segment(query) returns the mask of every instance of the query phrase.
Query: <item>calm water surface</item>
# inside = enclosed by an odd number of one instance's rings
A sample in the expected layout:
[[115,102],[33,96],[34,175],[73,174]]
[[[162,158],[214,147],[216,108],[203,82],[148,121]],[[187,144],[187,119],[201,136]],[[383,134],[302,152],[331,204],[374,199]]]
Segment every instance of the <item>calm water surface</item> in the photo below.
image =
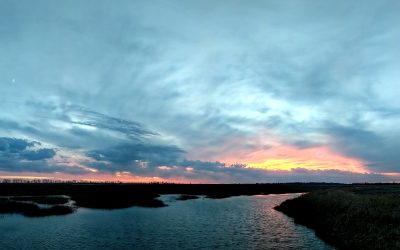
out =
[[147,208],[135,207],[124,209],[111,210],[79,209],[76,213],[64,216],[57,216],[38,218],[28,218],[18,215],[5,215],[0,217],[0,249],[332,249],[315,236],[311,230],[293,223],[292,219],[272,209],[275,205],[280,204],[283,200],[295,197],[299,194],[287,194],[285,195],[248,196],[233,197],[219,200],[202,198],[197,200],[175,201],[176,196],[168,195],[161,197],[170,206],[162,208]]

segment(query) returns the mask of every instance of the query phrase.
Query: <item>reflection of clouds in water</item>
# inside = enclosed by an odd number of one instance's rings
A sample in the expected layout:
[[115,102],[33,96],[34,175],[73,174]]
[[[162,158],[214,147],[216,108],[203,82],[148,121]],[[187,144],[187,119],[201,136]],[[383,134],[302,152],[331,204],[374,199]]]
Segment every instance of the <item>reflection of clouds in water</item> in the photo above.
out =
[[[292,219],[277,211],[273,210],[273,206],[287,199],[296,197],[298,193],[288,195],[240,196],[223,199],[203,199],[172,202],[169,206],[160,208],[151,208],[135,207],[114,210],[78,209],[76,213],[65,216],[51,217],[53,224],[51,228],[46,224],[47,218],[38,218],[33,219],[14,216],[5,216],[0,224],[0,232],[2,236],[2,246],[6,248],[36,248],[42,246],[45,241],[46,246],[53,249],[69,249],[86,248],[97,249],[103,247],[111,247],[115,249],[130,249],[134,248],[147,249],[193,249],[193,247],[207,249],[246,249],[251,248],[260,249],[332,249],[315,236],[312,230],[295,224]],[[18,237],[23,237],[25,241],[15,241],[15,234],[8,229],[14,226],[19,225]],[[177,195],[163,195],[160,199],[170,199]],[[68,237],[59,237],[59,231]]]

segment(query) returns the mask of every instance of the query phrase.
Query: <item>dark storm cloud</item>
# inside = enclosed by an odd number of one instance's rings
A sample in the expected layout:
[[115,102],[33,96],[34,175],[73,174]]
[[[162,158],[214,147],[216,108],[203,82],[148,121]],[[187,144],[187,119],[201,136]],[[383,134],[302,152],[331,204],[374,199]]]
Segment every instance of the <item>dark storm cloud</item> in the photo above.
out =
[[53,158],[56,154],[56,150],[51,148],[35,148],[35,146],[40,146],[42,143],[35,141],[31,141],[23,139],[3,137],[0,137],[0,171],[29,172],[45,172],[68,171],[68,168],[63,168],[60,166],[50,166],[45,160]]
[[400,166],[400,156],[398,152],[400,145],[400,143],[397,138],[398,133],[384,135],[364,128],[362,124],[353,124],[353,126],[342,126],[335,124],[331,124],[326,127],[328,134],[332,135],[337,151],[341,152],[347,155],[354,156],[367,161],[369,167],[376,170],[377,172],[381,171],[396,172]]
[[46,148],[34,149],[33,147],[36,145],[42,145],[38,142],[34,141],[30,141],[23,139],[0,137],[0,153],[1,157],[5,158],[9,157],[13,158],[17,160],[31,160],[29,161],[42,160],[52,158],[55,154],[55,149]]
[[56,153],[55,149],[48,148],[44,148],[34,149],[33,147],[36,145],[41,145],[41,143],[34,141],[30,141],[23,139],[14,138],[0,137],[0,155],[3,159],[12,158],[18,161],[25,160],[31,161],[35,161],[53,158]]
[[122,144],[110,148],[102,149],[92,150],[87,153],[87,156],[91,157],[99,161],[106,161],[116,165],[122,170],[126,170],[132,167],[132,166],[140,168],[140,163],[146,163],[146,167],[150,167],[153,168],[157,166],[168,165],[175,165],[182,156],[184,152],[183,150],[175,146],[165,145],[137,144]]
[[79,174],[84,174],[89,172],[84,169],[75,166],[59,164],[51,164],[45,161],[41,160],[29,161],[30,162],[23,161],[13,158],[4,158],[0,157],[0,172],[6,172],[24,173],[22,172],[29,173],[56,173]]
[[35,145],[40,143],[32,141],[31,142],[26,140],[14,138],[0,137],[0,150],[1,152],[16,153],[20,153],[24,151],[29,147],[31,147]]
[[19,138],[0,137],[0,171],[7,172],[19,172],[42,173],[56,173],[81,174],[88,173],[88,170],[80,167],[47,160],[52,160],[56,156],[57,150],[53,148],[43,148],[41,142],[28,140]]
[[144,128],[141,124],[134,122],[110,116],[78,106],[60,103],[28,102],[27,104],[21,103],[17,104],[32,112],[32,114],[27,121],[0,120],[0,128],[4,131],[11,131],[47,142],[61,147],[74,148],[88,148],[102,144],[111,145],[121,143],[121,140],[134,141],[141,141],[150,139],[157,134]]
[[83,125],[104,129],[112,130],[120,132],[134,138],[142,137],[143,136],[156,135],[155,133],[145,129],[138,123],[117,118],[108,116],[97,112],[86,109],[82,107],[69,107],[67,111],[67,115],[69,114],[76,115],[73,117],[69,116],[67,121],[74,124],[78,124]]
[[289,143],[297,147],[298,148],[303,149],[307,148],[311,148],[322,145],[315,142],[306,140],[295,140],[297,141],[289,142]]
[[197,170],[216,170],[216,169],[225,167],[225,164],[217,161],[218,162],[212,162],[196,160],[184,160],[179,162],[179,166],[184,167],[191,167]]
[[56,152],[54,149],[50,149],[44,148],[46,149],[31,150],[25,151],[21,153],[21,157],[27,160],[32,161],[42,160],[51,158],[55,156]]

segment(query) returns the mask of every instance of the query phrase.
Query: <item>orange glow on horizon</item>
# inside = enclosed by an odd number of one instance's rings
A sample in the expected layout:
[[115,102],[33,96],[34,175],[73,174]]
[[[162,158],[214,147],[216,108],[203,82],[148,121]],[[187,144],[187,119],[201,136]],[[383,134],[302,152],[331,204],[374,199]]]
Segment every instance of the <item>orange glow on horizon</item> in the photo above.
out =
[[182,178],[163,178],[156,176],[137,176],[127,172],[104,173],[91,173],[75,175],[74,174],[58,173],[42,173],[40,174],[32,172],[22,172],[17,175],[13,175],[13,173],[7,172],[0,172],[0,183],[2,179],[17,180],[40,180],[63,181],[71,181],[104,182],[111,182],[134,183],[153,183],[157,182],[159,183],[163,182],[168,183],[210,183],[210,181],[205,179],[199,180],[193,180]]
[[382,174],[380,175],[395,177],[400,177],[400,173],[398,172],[383,172],[379,174]]
[[309,170],[333,170],[348,171],[358,173],[369,173],[370,171],[365,167],[365,163],[361,160],[341,155],[326,146],[313,147],[309,148],[297,148],[290,145],[276,144],[269,148],[252,151],[248,150],[236,152],[218,157],[219,160],[228,164],[242,163],[247,165],[250,168],[254,168],[275,171],[290,171],[294,169],[301,168]]
[[[258,136],[244,141],[239,138],[233,138],[223,143],[225,145],[218,145],[207,147],[202,150],[193,150],[192,154],[187,155],[189,159],[200,159],[204,161],[217,161],[223,163],[227,166],[238,163],[249,169],[261,169],[271,174],[288,174],[297,169],[314,170],[319,171],[332,170],[336,170],[361,174],[368,173],[373,173],[366,166],[367,164],[361,160],[340,154],[327,146],[300,148],[280,142],[277,138],[271,137]],[[86,174],[48,173],[39,173],[25,172],[17,174],[8,172],[0,172],[0,179],[47,179],[69,181],[67,180],[87,181],[137,183],[162,182],[179,183],[217,183],[219,178],[226,182],[230,177],[219,172],[218,168],[214,171],[209,171],[203,175],[196,167],[188,166],[182,169],[186,175],[181,175],[177,172],[174,176],[170,176],[163,178],[159,171],[167,171],[179,169],[179,166],[158,166],[156,170],[151,176],[138,176],[131,172],[123,171],[118,171],[113,173],[107,172],[100,172],[96,170],[80,164],[78,161],[71,161],[66,163],[62,163],[71,167],[77,167],[87,170]],[[382,173],[382,175],[400,177],[400,173]],[[212,157],[207,157],[212,151],[216,154]],[[243,149],[242,145],[250,145],[249,147]],[[268,144],[262,143],[264,141],[268,142]],[[214,178],[209,177],[214,174]],[[257,147],[251,145],[259,145]]]

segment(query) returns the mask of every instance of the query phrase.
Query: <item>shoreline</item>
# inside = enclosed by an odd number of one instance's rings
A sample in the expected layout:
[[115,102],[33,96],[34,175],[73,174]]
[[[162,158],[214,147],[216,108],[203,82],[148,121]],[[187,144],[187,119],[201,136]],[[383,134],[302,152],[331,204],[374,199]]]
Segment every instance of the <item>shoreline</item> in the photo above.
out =
[[201,196],[212,199],[220,199],[242,195],[263,195],[280,194],[305,193],[334,190],[337,189],[345,190],[373,188],[381,190],[383,188],[390,190],[394,188],[397,189],[400,185],[375,185],[316,183],[293,183],[271,184],[99,184],[31,183],[0,183],[0,214],[9,213],[19,213],[28,216],[38,216],[61,215],[73,213],[78,207],[100,209],[113,209],[126,208],[134,206],[156,208],[168,206],[161,200],[157,198],[161,195],[168,194],[173,194],[180,195],[177,200],[186,200],[195,199]]
[[242,195],[280,194],[289,193],[302,193],[310,191],[335,187],[344,185],[338,184],[312,183],[305,184],[299,183],[273,184],[106,184],[40,183],[0,183],[0,214],[11,213],[16,213],[32,217],[39,216],[62,215],[73,213],[77,208],[112,209],[126,208],[134,206],[156,208],[168,206],[163,201],[158,199],[159,195],[170,194],[175,194],[179,195],[178,200],[187,200],[196,199],[200,196],[212,199],[220,199]]
[[400,249],[400,188],[392,189],[388,187],[373,188],[365,187],[346,190],[341,189],[333,190],[314,191],[296,198],[287,200],[278,205],[274,209],[281,212],[294,219],[294,222],[305,226],[314,230],[316,235],[331,245],[339,249]]

